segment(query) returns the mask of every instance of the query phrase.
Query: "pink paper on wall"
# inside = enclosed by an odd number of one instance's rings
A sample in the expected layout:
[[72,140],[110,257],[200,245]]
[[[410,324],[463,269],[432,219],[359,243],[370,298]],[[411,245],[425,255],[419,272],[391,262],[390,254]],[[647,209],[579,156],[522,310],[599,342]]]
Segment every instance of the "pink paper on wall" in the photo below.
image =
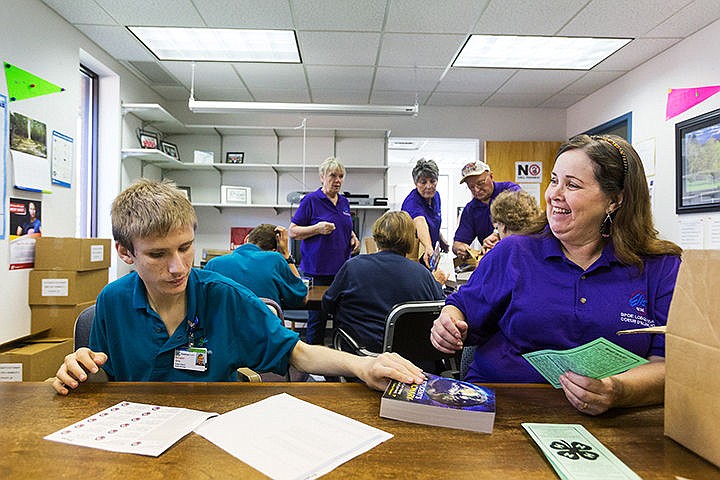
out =
[[666,120],[671,118],[702,102],[716,93],[720,90],[720,85],[718,86],[710,86],[693,88],[673,89],[669,89],[666,110]]

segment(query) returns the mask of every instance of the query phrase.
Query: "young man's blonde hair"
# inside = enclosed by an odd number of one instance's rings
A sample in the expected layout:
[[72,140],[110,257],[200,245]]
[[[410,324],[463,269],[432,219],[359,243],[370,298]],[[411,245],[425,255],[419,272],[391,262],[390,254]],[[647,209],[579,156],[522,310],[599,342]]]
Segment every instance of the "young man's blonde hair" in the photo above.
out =
[[167,180],[155,181],[141,178],[123,191],[117,196],[112,205],[111,212],[112,229],[114,239],[134,254],[133,239],[163,236],[173,231],[191,225],[194,231],[197,227],[197,217],[194,209],[187,198],[184,192],[176,188],[175,184]]
[[372,229],[372,235],[379,249],[394,251],[404,256],[408,254],[414,247],[416,239],[416,230],[412,219],[408,213],[404,211],[390,211],[385,213],[374,222]]

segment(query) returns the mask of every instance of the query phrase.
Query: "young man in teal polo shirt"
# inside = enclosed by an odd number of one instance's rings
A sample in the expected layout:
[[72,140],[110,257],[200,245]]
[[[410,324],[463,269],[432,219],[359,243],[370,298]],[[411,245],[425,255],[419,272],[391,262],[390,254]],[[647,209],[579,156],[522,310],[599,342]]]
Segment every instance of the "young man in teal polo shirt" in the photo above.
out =
[[182,193],[171,183],[141,179],[120,194],[113,203],[111,215],[117,253],[124,262],[134,266],[135,271],[107,285],[98,297],[89,348],[81,348],[66,357],[52,384],[57,393],[65,395],[89,378],[86,372],[95,373],[102,369],[111,381],[235,381],[237,367],[248,367],[259,372],[285,373],[290,364],[301,371],[325,375],[359,377],[372,388],[383,389],[390,379],[419,383],[424,379],[420,369],[396,354],[384,354],[378,357],[359,357],[299,341],[298,335],[282,326],[261,300],[246,288],[222,275],[192,268],[194,257],[194,234],[197,224],[195,211]]

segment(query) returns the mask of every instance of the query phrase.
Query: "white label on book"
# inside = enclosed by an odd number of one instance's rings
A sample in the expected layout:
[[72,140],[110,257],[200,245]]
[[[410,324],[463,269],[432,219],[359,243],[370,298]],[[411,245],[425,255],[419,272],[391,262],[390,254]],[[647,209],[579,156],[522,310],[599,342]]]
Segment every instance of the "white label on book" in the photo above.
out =
[[100,244],[101,245],[91,245],[90,250],[90,262],[102,262],[104,258],[104,245]]
[[54,296],[55,297],[67,297],[69,290],[69,279],[65,278],[65,279],[59,278],[61,279],[42,279],[42,291],[41,296],[46,297]]
[[18,382],[22,381],[23,366],[22,363],[0,363],[0,382]]

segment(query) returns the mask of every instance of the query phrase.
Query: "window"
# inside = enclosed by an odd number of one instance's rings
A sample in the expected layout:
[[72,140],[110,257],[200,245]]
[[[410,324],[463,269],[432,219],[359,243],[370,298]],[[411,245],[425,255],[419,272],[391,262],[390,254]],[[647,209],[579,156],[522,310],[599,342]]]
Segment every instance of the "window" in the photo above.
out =
[[630,143],[632,142],[632,112],[628,113],[604,123],[585,132],[588,135],[609,135],[607,134],[617,135],[625,139]]
[[98,96],[98,76],[87,68],[81,65],[80,70],[80,92],[81,98],[77,129],[78,143],[77,141],[76,183],[77,187],[76,206],[77,216],[76,231],[77,237],[97,237],[97,170]]

